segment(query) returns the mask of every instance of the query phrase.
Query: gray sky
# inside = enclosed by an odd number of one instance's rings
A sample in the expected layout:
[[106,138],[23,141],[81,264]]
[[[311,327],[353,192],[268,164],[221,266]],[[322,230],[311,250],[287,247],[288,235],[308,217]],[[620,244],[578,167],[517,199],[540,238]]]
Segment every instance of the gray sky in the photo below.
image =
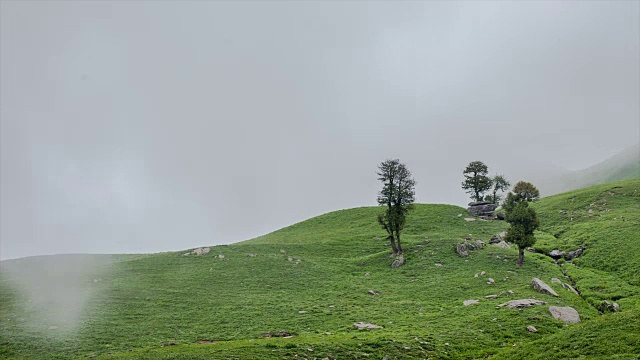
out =
[[168,251],[244,240],[328,211],[374,204],[379,186],[375,173],[377,164],[387,158],[398,158],[414,172],[418,202],[464,204],[469,200],[460,188],[463,167],[477,159],[516,182],[525,169],[519,162],[532,160],[534,168],[584,169],[640,141],[640,3],[635,1],[423,2],[300,2],[40,1],[2,1],[0,11],[0,258],[71,252],[112,253]]

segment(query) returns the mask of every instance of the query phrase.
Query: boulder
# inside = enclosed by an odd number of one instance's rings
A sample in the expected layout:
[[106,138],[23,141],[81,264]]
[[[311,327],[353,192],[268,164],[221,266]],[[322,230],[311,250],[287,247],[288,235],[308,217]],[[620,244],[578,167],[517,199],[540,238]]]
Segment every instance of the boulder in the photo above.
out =
[[470,305],[479,303],[479,300],[474,299],[472,300],[465,300],[463,303],[464,306],[468,306]]
[[531,326],[527,326],[526,330],[529,332],[538,332],[538,331],[535,327],[530,325]]
[[365,330],[375,329],[379,329],[383,327],[374,324],[361,322],[357,322],[359,323],[354,323],[354,327],[358,330],[367,329]]
[[505,220],[505,213],[501,212],[497,213],[496,214],[496,218],[499,220]]
[[394,260],[394,261],[391,265],[392,268],[397,268],[403,265],[404,263],[404,258],[401,256]]
[[563,257],[567,260],[571,260],[580,256],[581,256],[584,250],[583,248],[579,248],[579,249],[565,253]]
[[505,241],[501,241],[495,244],[495,245],[499,247],[507,249],[511,249],[511,246],[507,243]]
[[476,202],[469,203],[469,207],[467,209],[468,213],[474,216],[481,217],[481,216],[492,217],[494,211],[497,207],[497,205],[490,202],[484,201]]
[[577,290],[570,285],[565,283],[563,283],[562,286],[564,288],[570,291],[571,291],[577,295],[580,295]]
[[548,257],[549,256],[555,259],[558,259],[564,256],[565,254],[565,252],[562,252],[557,249],[555,249],[548,253]]
[[561,320],[567,323],[579,323],[580,321],[579,315],[577,311],[571,307],[562,307],[550,306],[549,311],[555,319]]
[[534,289],[542,293],[545,293],[558,297],[558,294],[548,285],[545,282],[538,278],[533,278],[532,280],[532,284],[531,284]]
[[517,300],[512,300],[508,302],[498,305],[499,307],[514,308],[523,308],[530,307],[536,305],[544,305],[545,303],[546,302],[534,299],[521,299]]
[[618,312],[619,310],[619,304],[605,300],[601,303],[599,307],[599,311],[603,313],[606,312]]

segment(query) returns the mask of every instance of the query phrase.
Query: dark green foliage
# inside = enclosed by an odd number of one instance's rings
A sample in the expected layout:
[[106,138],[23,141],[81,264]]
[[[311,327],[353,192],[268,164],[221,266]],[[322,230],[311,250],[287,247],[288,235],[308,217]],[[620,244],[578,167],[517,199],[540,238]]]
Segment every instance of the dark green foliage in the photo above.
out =
[[485,201],[489,201],[497,205],[498,205],[502,197],[499,192],[507,191],[510,185],[509,181],[502,175],[496,175],[491,178],[491,193],[485,197]]
[[474,161],[467,166],[463,172],[465,179],[462,183],[462,187],[466,193],[470,194],[472,199],[475,201],[482,201],[483,199],[484,193],[491,189],[492,185],[491,178],[487,177],[488,171],[487,165],[479,161]]
[[388,235],[394,255],[402,253],[401,238],[401,232],[406,222],[406,215],[413,207],[412,205],[415,199],[415,181],[405,164],[400,163],[398,159],[384,161],[379,165],[377,175],[379,176],[378,180],[382,181],[383,187],[378,196],[377,201],[380,206],[386,206],[384,213],[378,215],[377,219],[379,224],[384,228]]
[[533,246],[536,240],[534,236],[534,231],[539,228],[540,224],[535,210],[529,207],[526,201],[518,202],[507,217],[507,222],[511,225],[507,232],[506,241],[515,243],[518,247],[519,251],[519,257],[517,263],[518,266],[522,266],[524,258],[524,250],[528,247]]
[[503,203],[503,207],[507,215],[511,212],[518,203],[524,201],[529,202],[534,201],[539,199],[540,195],[539,190],[532,184],[528,182],[520,181],[513,187],[513,192],[509,192]]

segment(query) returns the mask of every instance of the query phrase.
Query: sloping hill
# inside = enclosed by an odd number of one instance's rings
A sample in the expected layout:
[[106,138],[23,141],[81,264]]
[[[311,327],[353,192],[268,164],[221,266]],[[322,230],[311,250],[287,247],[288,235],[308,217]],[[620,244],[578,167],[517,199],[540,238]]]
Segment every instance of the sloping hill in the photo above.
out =
[[[634,273],[637,260],[615,262],[613,268],[597,267],[599,257],[608,255],[608,248],[597,245],[613,238],[606,232],[590,231],[587,239],[578,225],[608,226],[627,235],[615,238],[616,244],[632,245],[639,234],[637,206],[640,181],[631,181],[543,199],[537,205],[545,230],[539,234],[541,247],[569,249],[583,243],[587,249],[578,262],[581,266],[559,265],[543,254],[527,253],[523,269],[514,266],[518,251],[491,245],[475,251],[466,259],[455,254],[453,246],[467,236],[488,241],[492,235],[506,229],[507,224],[499,221],[464,221],[469,215],[461,208],[448,205],[418,205],[408,220],[404,238],[406,265],[392,270],[390,251],[375,220],[380,208],[370,207],[336,211],[291,226],[259,238],[227,246],[214,246],[209,254],[184,256],[183,252],[114,257],[112,264],[78,280],[89,290],[83,311],[73,323],[59,323],[38,304],[27,301],[28,284],[16,285],[12,279],[30,266],[30,259],[0,263],[0,355],[4,358],[132,358],[161,359],[242,358],[364,358],[479,358],[493,356],[508,358],[528,353],[530,344],[572,349],[572,354],[596,356],[601,347],[573,349],[573,337],[599,336],[619,343],[618,355],[633,354],[640,339],[633,327],[612,325],[636,318],[639,305]],[[517,310],[496,307],[510,299],[536,298],[554,305],[575,307],[584,323],[568,327],[550,316],[546,306]],[[599,217],[582,214],[583,207],[608,190],[621,194],[610,196]],[[593,305],[607,297],[620,302],[623,312],[602,317]],[[561,295],[557,298],[534,291],[530,285],[533,276],[545,280]],[[553,277],[575,282],[584,298],[549,281]],[[384,328],[370,331],[354,330],[354,322],[373,322]],[[261,334],[285,330],[296,337],[263,339]],[[630,226],[611,217],[623,213]],[[464,307],[463,300],[477,299],[480,303]],[[540,332],[530,333],[524,329],[533,324]],[[606,335],[598,333],[601,326],[612,328]],[[195,344],[199,340],[213,340],[216,344]],[[567,209],[574,222],[558,211]],[[178,346],[160,346],[174,340]],[[495,278],[495,285],[487,284],[487,278]]]

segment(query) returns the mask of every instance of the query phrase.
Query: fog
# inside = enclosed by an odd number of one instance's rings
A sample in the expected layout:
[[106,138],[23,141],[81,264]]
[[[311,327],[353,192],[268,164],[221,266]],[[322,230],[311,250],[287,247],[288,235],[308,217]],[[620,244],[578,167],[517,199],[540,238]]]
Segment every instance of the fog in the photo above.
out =
[[167,251],[246,240],[325,212],[359,206],[373,206],[380,186],[375,174],[377,164],[388,158],[399,158],[415,174],[417,202],[465,205],[469,199],[460,187],[464,166],[477,159],[487,163],[491,174],[501,173],[514,182],[532,173],[557,172],[586,168],[637,144],[640,138],[640,3],[636,1],[422,2],[311,2],[239,1],[150,2],[6,1],[0,2],[0,259],[58,253],[130,253]]

